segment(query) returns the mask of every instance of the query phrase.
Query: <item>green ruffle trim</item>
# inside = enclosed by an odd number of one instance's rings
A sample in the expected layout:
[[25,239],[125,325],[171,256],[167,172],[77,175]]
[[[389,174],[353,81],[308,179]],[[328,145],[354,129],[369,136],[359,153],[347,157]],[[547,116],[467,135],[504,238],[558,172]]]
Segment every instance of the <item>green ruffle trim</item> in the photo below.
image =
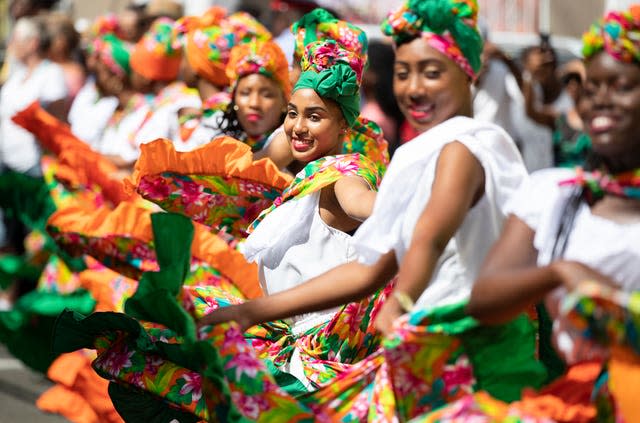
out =
[[472,365],[476,382],[475,389],[488,391],[491,395],[501,400],[510,402],[520,398],[522,389],[526,387],[541,388],[547,379],[547,369],[535,356],[536,348],[536,327],[527,316],[521,315],[512,321],[502,325],[484,326],[466,313],[466,300],[465,302],[420,310],[411,314],[410,323],[421,326],[427,318],[428,332],[444,333],[459,338]]
[[[144,353],[157,355],[179,366],[199,372],[221,395],[215,414],[228,417],[225,421],[245,421],[233,406],[224,380],[221,361],[215,349],[204,341],[196,341],[196,322],[182,307],[177,298],[190,266],[190,248],[195,230],[190,220],[184,216],[172,213],[156,213],[151,216],[154,239],[160,271],[143,273],[136,293],[125,302],[125,314],[112,312],[95,313],[86,317],[79,313],[67,310],[60,315],[54,327],[53,340],[53,349],[55,353],[70,352],[84,348],[94,349],[98,338],[123,333],[133,348]],[[162,399],[148,392],[144,392],[127,386],[111,384],[109,392],[115,407],[128,421],[165,422],[175,418],[179,421],[191,421],[191,414],[174,408]],[[177,333],[177,345],[154,341],[136,319],[159,323]],[[112,379],[111,375],[103,373],[96,369],[105,379]]]
[[35,370],[45,373],[51,363],[57,356],[51,349],[51,339],[56,318],[61,311],[67,309],[73,309],[85,313],[89,313],[95,308],[95,301],[87,291],[81,290],[68,295],[63,295],[52,293],[33,291],[19,298],[12,310],[0,313],[0,342],[6,345],[10,352],[16,357]]

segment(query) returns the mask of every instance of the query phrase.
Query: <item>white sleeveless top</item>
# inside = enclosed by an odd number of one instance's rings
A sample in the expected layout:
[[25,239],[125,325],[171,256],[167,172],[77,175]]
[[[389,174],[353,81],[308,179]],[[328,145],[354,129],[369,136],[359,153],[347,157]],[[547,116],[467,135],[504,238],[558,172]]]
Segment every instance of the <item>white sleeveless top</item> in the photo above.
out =
[[[632,291],[640,289],[640,242],[640,223],[628,224],[621,224],[593,214],[587,204],[583,202],[578,208],[574,221],[574,226],[568,239],[563,259],[577,261],[592,267],[615,281],[623,291]],[[538,252],[537,264],[542,267],[552,262],[552,253],[561,219],[572,191],[571,187],[560,187],[558,182],[574,177],[574,172],[569,169],[546,169],[534,173],[513,198],[508,207],[510,212],[522,220],[535,231],[534,246]],[[607,353],[591,343],[587,342],[571,329],[559,315],[558,304],[567,291],[561,286],[548,295],[545,302],[550,313],[554,318],[554,335],[558,349],[568,363],[599,357]]]
[[[629,291],[640,289],[640,268],[637,264],[640,260],[640,224],[621,224],[593,214],[587,204],[583,202],[578,209],[574,222],[574,227],[568,240],[563,259],[579,261],[599,271],[618,283],[622,290]],[[558,182],[574,177],[574,172],[569,169],[548,169],[535,172],[527,183],[522,186],[509,205],[509,211],[521,219],[535,231],[534,245],[538,252],[538,265],[543,266],[552,262],[552,252],[561,218],[572,189],[568,187],[560,187]]]
[[485,193],[479,202],[469,211],[462,224],[438,261],[429,285],[417,302],[417,307],[434,306],[456,302],[468,298],[472,284],[489,249],[499,236],[506,216],[506,204],[511,195],[524,180],[527,174],[521,157],[513,141],[505,131],[494,124],[482,122],[466,117],[454,117],[420,135],[397,150],[382,182],[374,207],[372,216],[363,223],[354,236],[356,249],[363,263],[374,263],[383,254],[393,250],[400,266],[410,244],[415,226],[429,199],[439,155],[445,145],[457,141],[465,145],[479,161],[485,171]]
[[[269,295],[292,288],[335,267],[356,259],[355,250],[352,245],[351,236],[328,225],[320,218],[319,208],[320,190],[299,199],[293,199],[283,204],[266,216],[244,243],[243,251],[248,261],[256,261],[259,266],[259,276],[261,285],[265,293]],[[292,318],[292,332],[297,335],[312,327],[331,319],[338,307],[330,310],[305,314]]]

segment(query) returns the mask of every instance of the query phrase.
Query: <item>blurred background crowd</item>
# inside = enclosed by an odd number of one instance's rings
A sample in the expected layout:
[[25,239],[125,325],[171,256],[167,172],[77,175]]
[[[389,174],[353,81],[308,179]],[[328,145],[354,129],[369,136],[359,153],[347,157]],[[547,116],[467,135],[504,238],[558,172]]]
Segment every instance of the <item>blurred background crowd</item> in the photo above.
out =
[[[1,109],[3,124],[1,139],[13,139],[10,143],[0,142],[5,167],[27,173],[36,162],[27,152],[17,154],[18,136],[9,116],[28,104],[17,99],[9,81],[26,75],[16,72],[24,65],[33,68],[44,59],[52,64],[47,71],[29,77],[47,80],[46,92],[36,95],[51,113],[74,126],[81,138],[91,137],[81,129],[83,122],[74,122],[73,101],[87,83],[92,83],[96,70],[92,67],[89,51],[98,26],[96,19],[101,16],[117,21],[120,37],[127,42],[136,43],[157,17],[165,16],[176,19],[186,15],[199,15],[215,4],[228,9],[246,11],[267,27],[291,61],[294,41],[288,27],[305,13],[317,6],[328,8],[341,18],[359,25],[365,29],[371,42],[369,67],[363,89],[363,115],[381,123],[392,150],[416,133],[403,121],[392,94],[392,48],[379,32],[378,25],[386,10],[399,1],[337,1],[331,0],[305,1],[213,0],[133,0],[98,0],[89,2],[68,0],[6,0],[0,2],[0,33],[4,39],[3,64],[0,80],[4,84]],[[500,124],[518,143],[530,171],[554,165],[573,165],[584,157],[588,142],[581,132],[582,126],[574,107],[584,70],[579,62],[581,31],[605,10],[625,7],[626,0],[484,0],[479,2],[481,14],[480,25],[486,39],[485,68],[476,84],[474,101],[475,117]],[[62,71],[63,81],[54,77]],[[116,81],[116,91],[122,84]],[[26,84],[35,88],[38,83]]]

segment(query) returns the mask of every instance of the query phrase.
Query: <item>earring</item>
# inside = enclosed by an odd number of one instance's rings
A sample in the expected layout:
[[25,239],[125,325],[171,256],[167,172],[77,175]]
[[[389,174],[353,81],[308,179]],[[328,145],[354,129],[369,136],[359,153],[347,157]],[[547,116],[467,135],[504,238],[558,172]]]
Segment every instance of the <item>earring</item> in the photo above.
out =
[[236,103],[233,107],[234,112],[235,111],[238,111],[239,109],[239,107]]

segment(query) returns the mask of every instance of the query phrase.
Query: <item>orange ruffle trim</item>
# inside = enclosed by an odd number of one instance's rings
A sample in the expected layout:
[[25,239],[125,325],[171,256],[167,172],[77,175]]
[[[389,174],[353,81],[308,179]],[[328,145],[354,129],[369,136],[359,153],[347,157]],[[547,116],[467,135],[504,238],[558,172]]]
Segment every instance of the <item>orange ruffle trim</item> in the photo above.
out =
[[57,175],[59,179],[74,184],[81,184],[88,187],[94,184],[100,187],[105,198],[115,205],[129,198],[130,194],[126,194],[121,180],[111,177],[118,172],[118,168],[105,157],[94,151],[85,143],[72,134],[70,127],[42,109],[38,102],[34,102],[25,109],[13,116],[13,121],[36,136],[42,146],[57,156],[61,164],[71,168],[74,172],[64,171]]
[[[81,286],[91,293],[92,297],[96,300],[96,304],[94,312],[107,312],[112,311],[119,312],[123,312],[122,303],[133,294],[137,288],[138,281],[122,275],[108,268],[103,266],[96,260],[89,256],[85,257],[88,269],[83,271],[78,274],[79,281]],[[122,297],[119,304],[120,298],[116,298],[116,294],[114,290],[114,282],[119,281],[119,296]]]
[[136,163],[131,181],[125,179],[125,184],[127,192],[133,192],[144,176],[170,172],[186,175],[201,175],[224,176],[242,179],[260,183],[283,190],[291,183],[292,177],[280,171],[274,163],[267,157],[253,162],[253,155],[249,146],[233,138],[225,136],[216,139],[207,144],[189,152],[177,152],[171,142],[165,139],[160,139],[141,145],[141,155]]
[[77,351],[72,353],[62,355],[53,362],[48,371],[47,376],[57,384],[43,393],[36,402],[38,408],[46,412],[59,414],[74,423],[119,423],[124,422],[115,409],[108,394],[108,381],[98,376],[91,366],[91,360],[85,351]]
[[[145,243],[150,243],[153,239],[151,220],[151,211],[141,208],[131,202],[122,202],[113,210],[103,207],[91,212],[80,206],[67,207],[54,213],[48,220],[48,225],[55,227],[61,232],[76,233],[95,238],[118,235],[139,240]],[[215,268],[234,283],[246,297],[250,299],[262,296],[262,291],[258,279],[257,266],[253,263],[248,263],[240,252],[229,247],[225,241],[210,232],[207,227],[194,222],[194,238],[191,250],[192,256],[209,264]]]
[[633,352],[622,347],[612,347],[612,354],[609,364],[609,387],[612,394],[615,399],[617,410],[622,416],[624,422],[640,422],[640,407],[638,403],[640,396],[640,357]]
[[539,392],[524,392],[522,400],[512,404],[517,409],[534,416],[551,418],[553,421],[564,422],[584,423],[592,421],[596,416],[596,409],[592,402],[591,397],[595,382],[602,368],[602,363],[598,361],[592,361],[577,364],[568,369],[567,373]]

